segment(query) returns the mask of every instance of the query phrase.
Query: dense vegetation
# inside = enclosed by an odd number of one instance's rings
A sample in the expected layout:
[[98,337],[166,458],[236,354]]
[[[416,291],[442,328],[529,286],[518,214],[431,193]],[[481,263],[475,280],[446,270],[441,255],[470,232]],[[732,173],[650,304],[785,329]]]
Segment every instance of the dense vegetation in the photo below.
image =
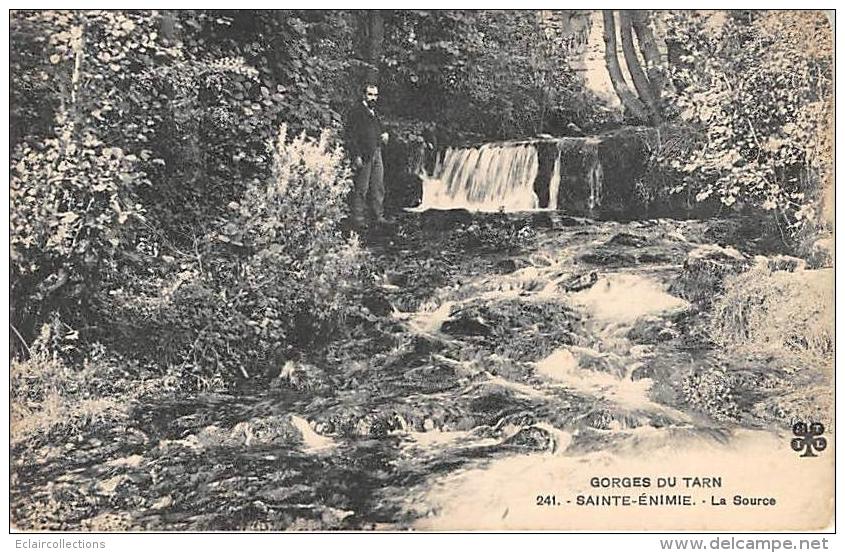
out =
[[669,72],[675,85],[668,98],[671,116],[685,131],[686,144],[669,152],[665,160],[680,176],[674,190],[687,190],[700,202],[715,197],[725,206],[738,209],[749,207],[762,209],[777,221],[783,233],[815,238],[832,233],[833,86],[832,39],[828,17],[821,12],[740,12],[715,22],[714,17],[681,12],[668,17],[668,40],[673,44],[677,60]]
[[[20,11],[11,16],[11,331],[14,356],[32,363],[15,365],[21,392],[31,402],[62,389],[35,387],[33,373],[58,375],[84,363],[92,379],[111,380],[118,353],[133,359],[128,378],[153,374],[185,387],[218,387],[259,378],[282,363],[365,324],[371,314],[360,298],[371,293],[375,279],[364,248],[341,228],[350,175],[340,140],[344,113],[366,78],[382,85],[387,124],[397,144],[447,144],[563,132],[570,122],[589,132],[622,121],[623,115],[602,109],[570,66],[587,36],[559,24],[570,12],[375,11],[269,11]],[[718,21],[689,12],[654,15],[666,19],[671,65],[647,68],[645,78],[662,83],[658,97],[647,102],[671,137],[652,153],[662,194],[684,193],[703,201],[718,198],[728,209],[776,212],[784,232],[812,245],[831,231],[833,218],[820,216],[831,177],[832,48],[828,23],[822,13],[739,13]],[[637,12],[622,37],[623,47],[649,23]],[[644,122],[628,109],[626,122]]]

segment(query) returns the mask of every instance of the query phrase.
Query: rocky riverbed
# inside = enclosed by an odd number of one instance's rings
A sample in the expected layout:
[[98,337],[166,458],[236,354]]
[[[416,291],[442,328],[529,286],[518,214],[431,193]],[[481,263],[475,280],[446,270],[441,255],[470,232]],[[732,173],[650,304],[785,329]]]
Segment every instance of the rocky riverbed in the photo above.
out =
[[[670,463],[672,455],[706,464],[710,458],[732,459],[784,447],[791,418],[778,409],[778,401],[800,384],[793,367],[777,359],[734,355],[713,346],[705,333],[706,305],[682,280],[688,254],[709,247],[723,256],[757,254],[766,247],[738,230],[736,222],[662,220],[603,222],[546,212],[514,215],[432,211],[402,214],[394,226],[362,237],[377,262],[380,293],[368,299],[369,326],[314,356],[286,361],[268,386],[246,386],[236,391],[189,396],[150,394],[133,405],[128,420],[97,422],[78,435],[16,445],[12,452],[12,520],[19,528],[66,530],[236,530],[541,528],[596,527],[589,518],[540,516],[529,508],[536,494],[559,493],[552,484],[589,466],[645,466],[647,459]],[[712,371],[733,371],[758,384],[768,378],[770,393],[727,399],[724,412],[694,398]],[[766,471],[791,470],[794,456]]]

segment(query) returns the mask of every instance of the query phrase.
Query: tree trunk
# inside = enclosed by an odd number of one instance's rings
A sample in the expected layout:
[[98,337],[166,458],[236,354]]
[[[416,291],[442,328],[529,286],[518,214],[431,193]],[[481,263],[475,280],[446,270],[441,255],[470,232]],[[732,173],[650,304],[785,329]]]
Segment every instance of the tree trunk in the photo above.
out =
[[646,12],[642,10],[630,10],[630,16],[632,25],[637,37],[640,50],[646,63],[646,71],[654,93],[659,102],[665,86],[665,77],[662,56],[655,37],[648,23],[648,16]]
[[179,17],[177,11],[167,9],[169,10],[162,10],[159,25],[159,31],[168,44],[174,44],[179,41],[178,23]]
[[378,83],[379,67],[383,51],[384,31],[384,22],[382,14],[380,10],[367,10],[359,13],[359,33],[360,31],[361,59],[366,63],[365,80],[375,83]]
[[658,124],[662,119],[659,106],[651,84],[646,76],[639,59],[634,45],[633,38],[631,19],[627,10],[619,10],[619,17],[620,32],[623,54],[637,93],[639,97],[647,106],[649,114],[649,121],[653,124]]
[[602,10],[604,26],[603,36],[605,44],[605,62],[614,90],[625,108],[636,118],[644,121],[648,119],[647,109],[640,99],[631,91],[624,79],[618,59],[617,52],[616,31],[613,10]]

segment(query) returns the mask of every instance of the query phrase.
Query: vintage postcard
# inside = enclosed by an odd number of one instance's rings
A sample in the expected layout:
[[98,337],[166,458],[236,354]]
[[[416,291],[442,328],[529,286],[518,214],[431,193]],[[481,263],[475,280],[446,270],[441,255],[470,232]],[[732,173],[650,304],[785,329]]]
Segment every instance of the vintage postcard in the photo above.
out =
[[834,524],[834,13],[815,10],[108,10],[59,9],[9,11],[10,171],[10,525],[14,532],[575,531],[831,531]]

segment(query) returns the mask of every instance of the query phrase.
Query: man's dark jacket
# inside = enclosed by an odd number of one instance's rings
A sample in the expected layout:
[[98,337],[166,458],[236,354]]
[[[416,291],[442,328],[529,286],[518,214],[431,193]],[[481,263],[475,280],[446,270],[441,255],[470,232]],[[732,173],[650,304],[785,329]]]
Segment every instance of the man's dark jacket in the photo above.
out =
[[347,117],[347,149],[353,159],[360,156],[365,161],[371,159],[375,150],[379,147],[382,130],[380,119],[376,113],[365,106],[363,102],[353,105]]

